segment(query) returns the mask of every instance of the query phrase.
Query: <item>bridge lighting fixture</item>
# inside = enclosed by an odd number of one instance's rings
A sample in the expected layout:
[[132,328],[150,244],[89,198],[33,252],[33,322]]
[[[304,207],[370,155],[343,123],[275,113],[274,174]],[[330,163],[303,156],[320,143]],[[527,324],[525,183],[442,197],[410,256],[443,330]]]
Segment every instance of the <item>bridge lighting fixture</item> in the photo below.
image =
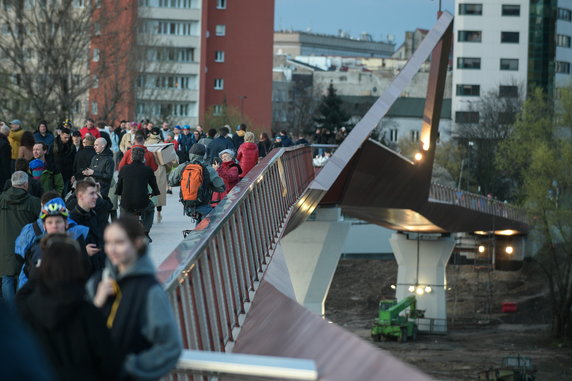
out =
[[511,253],[512,255],[514,251],[513,247],[509,245],[509,247],[508,245],[505,249],[505,252],[510,255]]
[[423,295],[424,293],[424,289],[422,287],[418,287],[416,290],[416,294],[419,295]]
[[420,152],[416,152],[418,153],[415,153],[414,157],[415,161],[421,161],[423,158],[423,154]]
[[431,293],[432,290],[430,286],[426,286],[424,289],[425,293]]
[[482,254],[483,253],[485,252],[485,246],[481,245],[478,247],[478,252]]
[[395,290],[396,289],[396,285],[392,284],[390,287]]
[[414,291],[415,293],[415,286],[411,285],[410,287],[409,285],[408,291],[413,293]]

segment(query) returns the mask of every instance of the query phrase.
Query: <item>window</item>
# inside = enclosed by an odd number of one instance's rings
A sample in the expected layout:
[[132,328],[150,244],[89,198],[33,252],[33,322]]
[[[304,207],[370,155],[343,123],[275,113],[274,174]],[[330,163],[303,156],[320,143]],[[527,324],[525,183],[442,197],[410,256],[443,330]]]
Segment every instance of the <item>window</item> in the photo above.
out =
[[456,87],[456,95],[459,96],[480,96],[480,85],[458,84]]
[[93,50],[93,62],[99,62],[100,58],[100,53],[99,49],[95,48]]
[[398,134],[399,130],[394,128],[389,130],[390,136],[390,141],[393,142],[397,142],[398,140]]
[[224,79],[218,78],[214,80],[214,89],[217,90],[223,90],[224,88]]
[[98,113],[98,106],[97,102],[92,102],[91,109],[92,107],[92,113],[93,115],[97,115]]
[[560,8],[558,8],[558,18],[559,20],[568,21],[568,22],[572,21],[572,11],[568,9]]
[[141,24],[139,32],[144,33],[149,33],[154,34],[165,35],[198,36],[199,31],[199,27],[198,22],[181,22],[164,21],[156,20],[148,20]]
[[73,108],[73,112],[76,114],[81,113],[81,101],[78,100],[74,103]]
[[224,25],[216,25],[216,30],[215,32],[216,36],[225,36],[226,32],[226,26]]
[[85,6],[85,0],[74,0],[73,3],[73,7],[76,8],[84,8]]
[[215,54],[215,62],[224,62],[225,58],[224,51],[216,51]]
[[480,69],[481,67],[481,60],[480,58],[472,57],[458,57],[457,60],[457,68],[460,69]]
[[459,15],[482,15],[482,11],[483,7],[482,4],[464,3],[466,4],[459,4]]
[[217,9],[226,9],[227,5],[227,1],[225,0],[217,0]]
[[560,61],[556,61],[555,64],[555,69],[556,73],[570,74],[570,63],[568,62]]
[[571,37],[566,35],[558,34],[556,36],[556,40],[557,46],[562,47],[570,48],[571,46]]
[[500,61],[500,70],[517,71],[518,71],[519,63],[518,59],[505,59],[501,58]]
[[518,96],[518,86],[512,86],[500,85],[499,88],[499,97],[507,98],[517,98]]
[[460,124],[477,123],[479,122],[479,113],[475,111],[457,111],[455,114],[455,122]]
[[501,32],[501,43],[519,43],[519,32]]
[[412,130],[410,131],[411,137],[411,141],[414,142],[418,142],[419,140],[419,130]]
[[505,4],[503,5],[502,6],[502,16],[520,16],[520,5],[516,5],[512,4],[508,5],[509,4]]
[[222,105],[215,105],[213,109],[213,114],[216,115],[222,115],[223,107]]
[[514,123],[516,119],[516,113],[514,112],[499,112],[498,117],[499,124],[514,124]]
[[480,31],[471,31],[461,30],[459,31],[458,32],[458,41],[461,42],[481,42],[482,36],[482,32]]
[[99,81],[97,76],[94,76],[93,79],[92,88],[98,88],[99,86]]

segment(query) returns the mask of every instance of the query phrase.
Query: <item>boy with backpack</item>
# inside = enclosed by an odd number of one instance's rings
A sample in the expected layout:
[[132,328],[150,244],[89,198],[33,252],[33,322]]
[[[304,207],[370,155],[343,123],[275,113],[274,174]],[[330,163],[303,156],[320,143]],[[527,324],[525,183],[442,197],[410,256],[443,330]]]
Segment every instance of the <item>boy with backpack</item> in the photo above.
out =
[[180,200],[183,204],[184,210],[184,214],[200,222],[213,208],[209,205],[213,192],[223,192],[225,189],[225,185],[222,179],[218,175],[216,170],[210,165],[206,164],[204,157],[206,152],[206,148],[203,144],[196,143],[191,148],[189,152],[189,161],[181,164],[169,174],[169,182],[170,186],[181,186],[180,191]]

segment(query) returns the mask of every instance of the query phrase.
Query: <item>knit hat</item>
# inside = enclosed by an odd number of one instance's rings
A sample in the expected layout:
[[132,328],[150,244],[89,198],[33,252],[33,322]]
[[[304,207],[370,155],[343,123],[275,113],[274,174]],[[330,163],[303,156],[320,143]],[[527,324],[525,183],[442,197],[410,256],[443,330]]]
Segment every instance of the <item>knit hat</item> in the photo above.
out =
[[196,143],[192,145],[189,151],[189,155],[192,154],[194,154],[200,156],[204,156],[206,152],[206,148],[203,144],[197,143]]
[[183,128],[185,130],[190,130],[190,126],[188,125],[184,125]]
[[231,149],[225,149],[219,153],[219,156],[222,160],[222,155],[226,153],[227,154],[229,154],[234,160],[235,154],[235,152]]
[[35,159],[30,162],[29,167],[32,173],[32,177],[37,180],[39,180],[45,168],[43,160]]

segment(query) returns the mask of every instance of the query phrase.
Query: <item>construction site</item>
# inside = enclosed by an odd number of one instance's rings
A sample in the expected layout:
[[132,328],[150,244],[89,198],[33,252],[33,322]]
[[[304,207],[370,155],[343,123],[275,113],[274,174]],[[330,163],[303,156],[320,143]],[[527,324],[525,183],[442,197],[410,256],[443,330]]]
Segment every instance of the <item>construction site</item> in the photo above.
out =
[[394,298],[398,267],[396,261],[391,256],[381,259],[357,259],[349,257],[340,259],[326,302],[326,318],[426,373],[438,380],[487,380],[485,371],[497,375],[504,358],[524,358],[530,361],[527,378],[488,378],[496,380],[572,380],[572,348],[553,340],[550,329],[551,309],[546,279],[538,264],[530,260],[499,263],[493,268],[491,256],[475,254],[471,261],[459,254],[462,249],[457,249],[446,268],[447,332],[419,333],[414,341],[384,340],[377,342],[371,337],[372,327],[380,301]]

